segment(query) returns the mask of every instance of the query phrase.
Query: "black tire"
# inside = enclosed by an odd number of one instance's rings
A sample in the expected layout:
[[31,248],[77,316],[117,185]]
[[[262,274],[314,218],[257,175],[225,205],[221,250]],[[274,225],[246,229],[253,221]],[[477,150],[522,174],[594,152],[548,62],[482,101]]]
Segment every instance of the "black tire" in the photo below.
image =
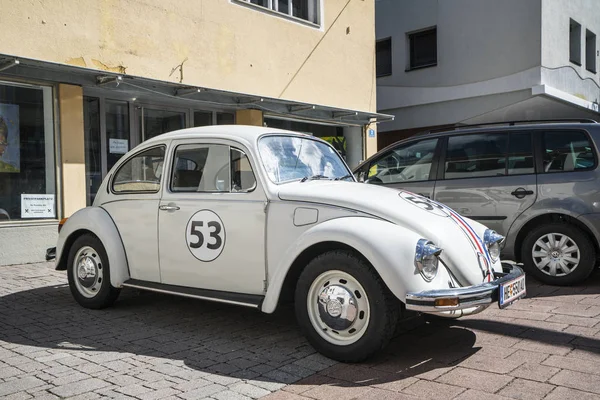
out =
[[[379,276],[369,264],[352,252],[348,251],[337,250],[324,253],[313,259],[302,272],[297,283],[295,295],[295,312],[301,330],[311,345],[319,352],[327,357],[342,362],[360,362],[375,354],[386,346],[394,334],[400,313],[399,300],[395,298]],[[325,339],[317,332],[310,319],[307,304],[307,297],[312,283],[323,273],[332,270],[340,270],[350,275],[363,287],[369,302],[370,314],[367,326],[362,337],[352,344],[344,345],[338,345],[331,343]]]
[[[521,257],[526,273],[531,275],[539,281],[545,284],[563,286],[571,285],[583,282],[591,273],[595,267],[596,259],[596,252],[593,244],[588,236],[575,226],[565,223],[551,223],[535,227],[525,238],[521,253]],[[551,233],[565,235],[572,239],[580,250],[580,260],[577,266],[568,274],[561,276],[552,276],[542,271],[536,266],[532,253],[535,243],[545,235]]]
[[[110,283],[110,267],[106,251],[101,241],[95,236],[91,234],[84,234],[75,240],[69,251],[67,269],[68,280],[71,292],[76,301],[83,307],[91,309],[102,309],[110,306],[115,302],[119,295],[120,289],[113,287]],[[92,247],[95,251],[93,255],[98,261],[98,268],[101,269],[102,277],[98,283],[100,286],[96,294],[91,297],[87,297],[81,293],[77,287],[75,280],[78,279],[75,275],[77,273],[75,263],[75,258],[78,252],[86,246]]]

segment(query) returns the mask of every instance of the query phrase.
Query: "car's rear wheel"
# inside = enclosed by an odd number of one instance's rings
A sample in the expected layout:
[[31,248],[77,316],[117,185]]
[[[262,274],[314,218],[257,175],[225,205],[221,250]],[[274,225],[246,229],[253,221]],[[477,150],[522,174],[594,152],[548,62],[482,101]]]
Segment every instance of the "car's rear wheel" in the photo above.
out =
[[554,285],[570,285],[582,282],[590,275],[595,265],[596,258],[595,249],[591,241],[586,234],[574,226],[564,223],[551,223],[553,224],[542,225],[532,230],[526,237],[523,243],[522,256],[525,271],[543,283]]
[[112,305],[119,295],[120,290],[113,287],[110,283],[110,272],[109,263],[106,251],[102,243],[96,236],[89,234],[84,234],[76,239],[69,251],[67,268],[68,280],[71,292],[76,301],[83,307],[93,309],[100,309]]
[[379,276],[368,263],[350,251],[329,251],[313,259],[302,272],[297,283],[295,298],[295,306],[298,322],[307,339],[316,350],[328,357],[343,362],[356,362],[364,360],[386,346],[393,335],[399,316],[398,300],[392,295]]

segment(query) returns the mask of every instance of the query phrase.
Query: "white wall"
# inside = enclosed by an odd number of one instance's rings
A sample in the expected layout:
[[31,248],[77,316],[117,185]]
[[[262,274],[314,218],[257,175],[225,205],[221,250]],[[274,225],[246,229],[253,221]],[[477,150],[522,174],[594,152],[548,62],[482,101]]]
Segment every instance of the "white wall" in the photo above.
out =
[[[572,94],[589,101],[600,100],[599,73],[593,73],[586,70],[586,43],[585,39],[586,29],[596,34],[596,49],[600,50],[599,40],[600,36],[600,0],[543,0],[542,5],[542,71],[543,83],[568,93]],[[570,62],[569,30],[570,18],[581,24],[581,67]],[[596,52],[596,69],[600,70],[600,59]]]

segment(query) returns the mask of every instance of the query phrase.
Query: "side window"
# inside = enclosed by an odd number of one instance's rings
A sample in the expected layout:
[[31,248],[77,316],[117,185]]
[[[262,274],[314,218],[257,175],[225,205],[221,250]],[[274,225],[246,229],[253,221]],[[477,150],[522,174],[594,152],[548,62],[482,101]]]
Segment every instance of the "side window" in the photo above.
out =
[[592,145],[587,136],[584,132],[572,131],[552,131],[543,133],[543,164],[544,172],[564,172],[588,169],[595,167],[595,157]]
[[176,147],[170,188],[172,192],[247,192],[253,190],[256,186],[256,181],[246,154],[239,150],[230,148],[229,145],[181,145]]
[[530,174],[534,173],[534,163],[532,141],[532,135],[528,132],[520,132],[516,133],[511,133],[509,138],[508,171],[508,175],[513,175]]
[[165,150],[164,146],[147,150],[136,155],[130,159],[118,169],[112,182],[112,190],[117,193],[132,192],[142,192],[155,193],[159,191],[160,187],[160,182],[164,160]]
[[370,164],[367,177],[369,183],[385,183],[383,184],[405,182],[424,181],[429,180],[435,149],[437,145],[438,139],[428,139],[417,142],[413,142],[397,147]]
[[251,192],[256,186],[256,179],[247,156],[243,151],[231,148],[231,180],[232,178],[231,186],[232,192]]
[[506,174],[506,158],[508,139],[508,135],[499,133],[488,133],[486,134],[476,134],[462,135],[449,137],[445,165],[445,178],[448,179],[502,176]]

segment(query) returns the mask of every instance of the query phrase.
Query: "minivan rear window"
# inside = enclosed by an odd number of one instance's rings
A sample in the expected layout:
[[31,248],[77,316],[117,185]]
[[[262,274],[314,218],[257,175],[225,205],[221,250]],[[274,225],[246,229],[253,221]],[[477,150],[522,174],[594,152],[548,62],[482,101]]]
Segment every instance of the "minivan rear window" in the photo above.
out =
[[549,131],[543,133],[543,171],[548,173],[553,172],[565,172],[590,169],[595,167],[596,161],[592,144],[588,137],[584,132],[578,131]]

